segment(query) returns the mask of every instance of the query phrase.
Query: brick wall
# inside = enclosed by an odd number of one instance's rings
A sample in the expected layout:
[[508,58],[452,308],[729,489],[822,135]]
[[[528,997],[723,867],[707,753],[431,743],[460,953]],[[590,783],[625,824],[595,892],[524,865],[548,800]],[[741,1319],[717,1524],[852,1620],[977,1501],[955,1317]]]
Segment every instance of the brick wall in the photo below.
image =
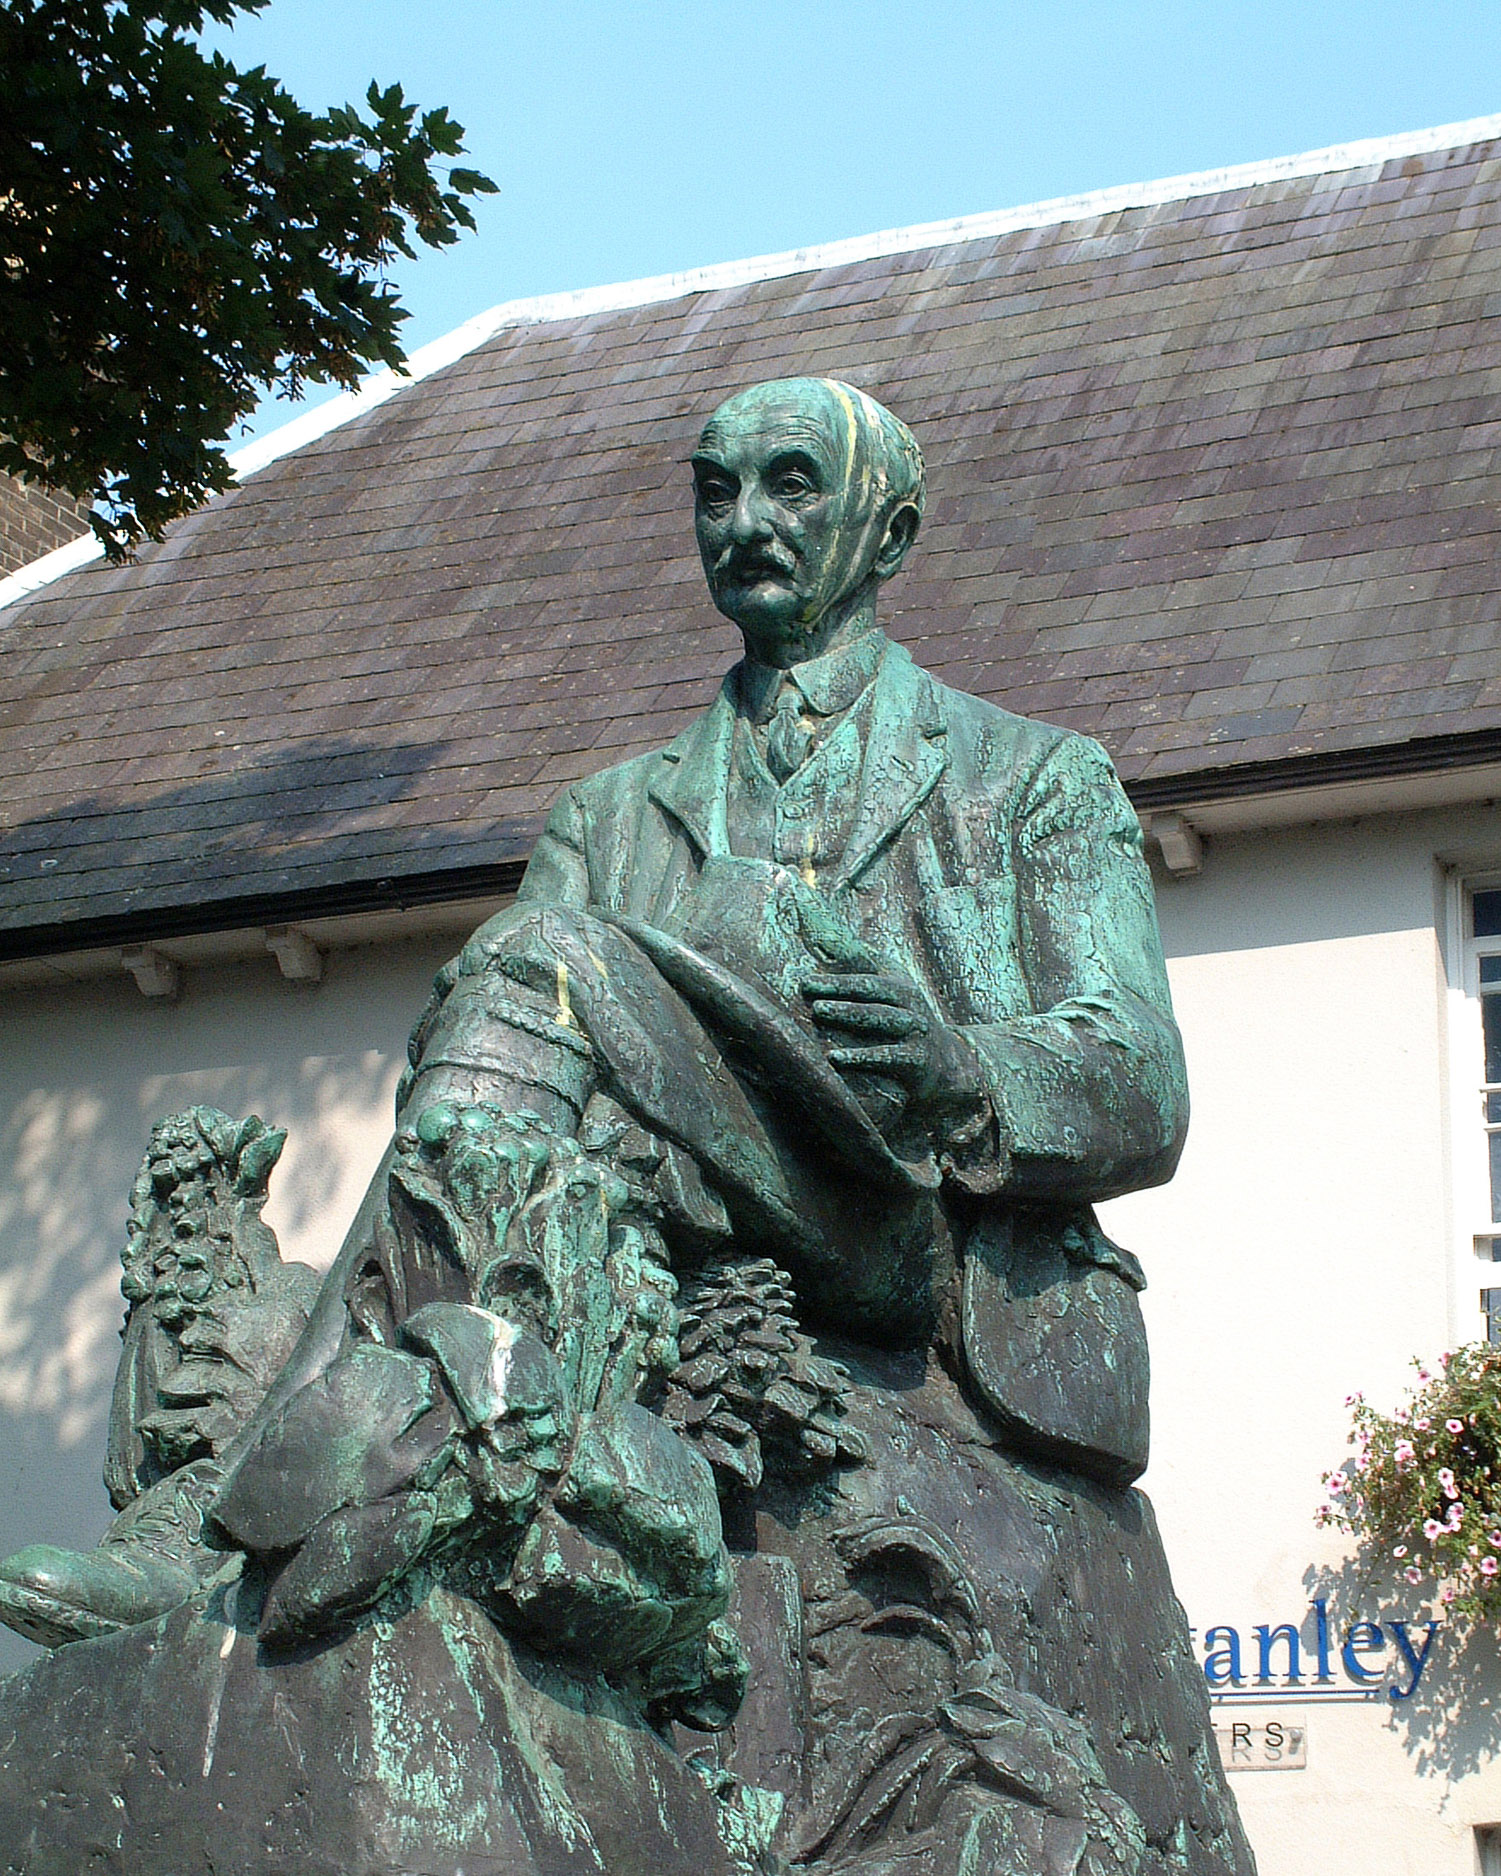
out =
[[0,576],[9,573],[87,531],[87,506],[67,495],[0,475]]

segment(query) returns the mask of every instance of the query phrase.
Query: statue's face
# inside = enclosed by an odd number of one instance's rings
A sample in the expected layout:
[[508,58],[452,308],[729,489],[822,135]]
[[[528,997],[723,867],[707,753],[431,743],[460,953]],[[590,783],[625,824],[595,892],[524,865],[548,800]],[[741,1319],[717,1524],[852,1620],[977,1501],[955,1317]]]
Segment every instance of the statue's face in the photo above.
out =
[[871,582],[886,530],[879,524],[870,477],[856,475],[847,439],[829,398],[768,384],[734,398],[714,415],[694,456],[697,537],[709,587],[717,608],[741,628],[750,651],[765,663],[785,667],[817,650],[821,627],[829,614]]

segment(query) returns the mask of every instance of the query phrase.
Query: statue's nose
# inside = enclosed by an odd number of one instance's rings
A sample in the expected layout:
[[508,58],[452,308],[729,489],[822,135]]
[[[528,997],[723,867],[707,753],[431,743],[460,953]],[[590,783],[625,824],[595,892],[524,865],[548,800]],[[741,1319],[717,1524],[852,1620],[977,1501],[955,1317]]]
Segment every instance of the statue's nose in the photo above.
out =
[[745,484],[739,491],[731,517],[731,539],[739,544],[771,538],[772,530],[768,503],[764,493],[756,484]]

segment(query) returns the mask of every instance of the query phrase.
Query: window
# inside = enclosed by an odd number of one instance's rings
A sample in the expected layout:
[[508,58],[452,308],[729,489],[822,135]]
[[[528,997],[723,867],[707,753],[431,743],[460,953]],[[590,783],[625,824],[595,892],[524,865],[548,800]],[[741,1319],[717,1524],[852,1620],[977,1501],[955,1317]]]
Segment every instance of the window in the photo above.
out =
[[1479,1876],[1501,1876],[1501,1825],[1478,1826],[1475,1831]]
[[[1501,887],[1474,890],[1470,896],[1470,913],[1468,989],[1478,999],[1481,1021],[1481,1079],[1476,1096],[1485,1148],[1485,1216],[1475,1218],[1476,1250],[1483,1255],[1488,1252],[1492,1261],[1501,1262]],[[1501,1343],[1501,1287],[1485,1288],[1481,1297],[1491,1342]]]

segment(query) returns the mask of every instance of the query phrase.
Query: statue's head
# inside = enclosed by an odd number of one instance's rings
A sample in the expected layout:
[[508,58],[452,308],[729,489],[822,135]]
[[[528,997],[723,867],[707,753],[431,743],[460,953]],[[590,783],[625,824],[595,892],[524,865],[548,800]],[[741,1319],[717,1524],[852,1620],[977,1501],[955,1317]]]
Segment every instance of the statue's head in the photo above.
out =
[[798,378],[760,383],[728,399],[708,420],[694,454],[697,537],[710,590],[717,608],[740,627],[752,655],[782,668],[807,658],[872,623],[876,588],[899,568],[920,524],[925,494],[923,461],[914,437],[899,419],[863,392],[836,379]]

